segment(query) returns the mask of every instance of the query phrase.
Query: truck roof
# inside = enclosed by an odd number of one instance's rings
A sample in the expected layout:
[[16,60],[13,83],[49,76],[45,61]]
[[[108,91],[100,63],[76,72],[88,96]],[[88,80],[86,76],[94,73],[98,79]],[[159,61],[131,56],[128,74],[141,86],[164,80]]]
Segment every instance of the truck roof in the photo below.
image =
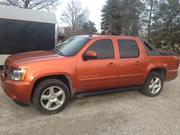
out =
[[0,19],[10,19],[17,20],[32,21],[36,22],[51,23],[56,24],[57,22],[55,14],[53,13],[42,11],[38,11],[30,9],[25,9],[13,7],[1,6],[0,7]]
[[112,38],[121,38],[134,39],[139,37],[131,36],[122,36],[108,35],[77,35],[79,36],[74,36],[77,37],[88,38],[92,39],[93,38],[109,38],[107,37]]

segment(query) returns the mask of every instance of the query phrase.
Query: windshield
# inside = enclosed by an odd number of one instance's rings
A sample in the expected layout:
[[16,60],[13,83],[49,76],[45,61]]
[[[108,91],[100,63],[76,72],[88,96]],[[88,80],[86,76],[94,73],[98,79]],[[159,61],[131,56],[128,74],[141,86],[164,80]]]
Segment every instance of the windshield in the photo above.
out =
[[55,49],[58,54],[65,56],[73,56],[77,54],[82,48],[83,46],[87,44],[90,39],[88,38],[76,37],[72,37],[68,39],[56,47],[56,49]]

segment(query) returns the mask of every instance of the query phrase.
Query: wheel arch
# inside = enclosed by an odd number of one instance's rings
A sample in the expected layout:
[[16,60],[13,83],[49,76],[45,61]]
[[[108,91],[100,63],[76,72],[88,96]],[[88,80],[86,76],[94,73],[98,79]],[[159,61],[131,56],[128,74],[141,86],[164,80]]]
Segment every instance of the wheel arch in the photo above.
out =
[[163,75],[164,80],[166,76],[166,74],[167,72],[165,67],[155,67],[150,69],[146,78],[147,78],[149,74],[153,72]]
[[38,84],[47,79],[56,79],[60,80],[64,83],[66,84],[69,89],[70,97],[74,96],[73,95],[73,85],[72,87],[73,83],[72,85],[72,80],[69,76],[62,74],[58,74],[60,75],[52,75],[42,76],[36,79],[33,84],[31,96],[31,102],[32,100],[32,99],[35,89],[38,85]]

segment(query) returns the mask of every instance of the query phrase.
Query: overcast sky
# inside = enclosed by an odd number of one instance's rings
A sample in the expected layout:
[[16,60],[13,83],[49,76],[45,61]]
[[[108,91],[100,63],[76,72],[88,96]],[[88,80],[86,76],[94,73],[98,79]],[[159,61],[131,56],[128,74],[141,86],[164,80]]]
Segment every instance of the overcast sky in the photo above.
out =
[[[106,0],[78,0],[83,4],[81,5],[85,8],[88,8],[89,12],[89,19],[95,23],[98,30],[100,31],[101,14],[101,10],[103,6],[104,5]],[[71,0],[62,0],[64,1],[60,4],[61,5],[57,7],[56,16],[57,14],[57,20],[60,16],[60,15],[66,7],[68,2]]]

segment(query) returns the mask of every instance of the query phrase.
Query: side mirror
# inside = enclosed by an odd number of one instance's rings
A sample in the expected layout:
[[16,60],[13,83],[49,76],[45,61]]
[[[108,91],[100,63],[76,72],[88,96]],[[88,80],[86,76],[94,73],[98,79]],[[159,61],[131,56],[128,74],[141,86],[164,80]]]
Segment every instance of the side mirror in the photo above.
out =
[[96,52],[92,51],[87,51],[84,55],[84,60],[96,59],[97,57],[97,56]]

